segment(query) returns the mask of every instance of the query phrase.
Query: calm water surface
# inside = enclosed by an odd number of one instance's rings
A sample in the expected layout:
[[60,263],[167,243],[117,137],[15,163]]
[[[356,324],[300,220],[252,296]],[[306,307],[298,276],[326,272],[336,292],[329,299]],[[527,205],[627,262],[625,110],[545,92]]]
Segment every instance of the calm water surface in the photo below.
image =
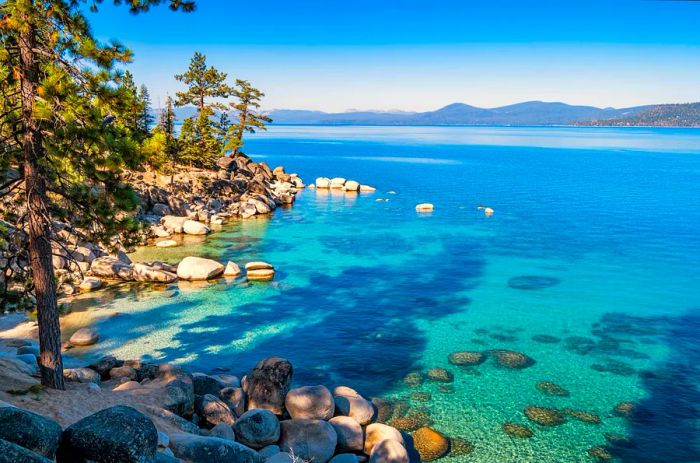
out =
[[[295,384],[350,384],[366,394],[406,399],[413,410],[428,412],[437,430],[472,441],[476,449],[469,455],[448,458],[455,462],[591,462],[587,449],[607,444],[605,433],[623,434],[631,444],[607,448],[622,462],[699,462],[700,454],[700,130],[643,129],[364,127],[274,127],[248,142],[247,153],[274,166],[281,164],[310,182],[317,176],[344,176],[378,187],[376,193],[355,195],[305,190],[292,209],[278,210],[271,217],[232,224],[204,241],[194,240],[185,248],[139,250],[134,258],[176,261],[188,253],[237,262],[264,259],[279,268],[275,282],[249,285],[234,279],[200,286],[182,283],[151,291],[129,287],[74,303],[73,310],[106,317],[97,323],[104,340],[97,349],[82,353],[89,358],[108,352],[124,357],[140,356],[180,362],[202,372],[225,366],[239,374],[273,353],[289,358],[295,366]],[[484,351],[507,348],[530,355],[537,363],[521,371],[500,367],[491,360],[475,368],[450,366],[447,355],[458,350]],[[527,405],[577,409],[599,415],[600,425],[569,418],[563,426],[545,427],[529,422],[522,412]],[[445,367],[455,375],[452,387],[430,382],[412,390],[401,383],[407,372]],[[508,421],[528,425],[535,433],[531,439],[512,439],[500,429]],[[611,409],[621,401],[636,401],[642,410],[631,419],[615,416]],[[534,385],[545,379],[568,389],[569,397],[544,396]],[[435,203],[433,214],[417,214],[413,207],[420,202]],[[475,208],[483,204],[496,209],[489,218]],[[415,391],[430,392],[430,401],[415,401]]]

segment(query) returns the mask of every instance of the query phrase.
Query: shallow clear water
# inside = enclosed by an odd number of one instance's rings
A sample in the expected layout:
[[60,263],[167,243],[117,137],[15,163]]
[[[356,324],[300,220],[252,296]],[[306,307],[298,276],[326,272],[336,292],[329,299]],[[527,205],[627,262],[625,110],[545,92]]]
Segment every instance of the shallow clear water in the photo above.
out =
[[[93,357],[109,351],[123,357],[142,356],[181,362],[204,372],[223,366],[237,373],[248,370],[261,358],[274,354],[288,357],[295,365],[295,384],[350,384],[367,395],[406,397],[417,391],[431,392],[430,402],[410,402],[414,408],[426,407],[438,431],[473,442],[475,449],[470,455],[449,458],[456,462],[587,462],[589,447],[606,444],[604,433],[621,433],[633,441],[632,448],[607,448],[624,462],[700,462],[700,301],[700,131],[660,129],[358,127],[275,127],[248,142],[247,152],[273,166],[282,164],[311,183],[316,176],[344,176],[378,187],[376,193],[355,195],[305,190],[292,209],[280,209],[270,217],[227,225],[221,232],[182,248],[139,250],[134,258],[176,260],[190,254],[240,262],[263,259],[279,268],[275,282],[250,284],[235,280],[202,285],[180,283],[155,290],[131,287],[75,302],[72,309],[106,317],[97,322],[103,340],[96,349],[75,354]],[[519,371],[496,366],[492,360],[471,369],[451,366],[446,357],[455,350],[511,349],[533,357],[535,365]],[[588,424],[571,418],[562,426],[542,427],[527,420],[522,411],[528,405],[572,408],[598,414],[602,424]],[[451,390],[429,381],[416,390],[404,387],[401,380],[408,372],[444,366],[456,376]],[[500,429],[506,420],[528,425],[535,433],[532,439],[512,439]],[[614,416],[612,409],[619,401],[637,401],[645,412],[630,420]],[[552,381],[570,390],[570,397],[549,397],[534,388],[539,380]],[[419,214],[413,209],[418,202],[435,203],[433,214]],[[531,337],[546,334],[562,340],[554,343],[538,342]],[[491,218],[476,209],[479,204],[496,209]],[[547,277],[536,279],[510,280],[523,276]]]

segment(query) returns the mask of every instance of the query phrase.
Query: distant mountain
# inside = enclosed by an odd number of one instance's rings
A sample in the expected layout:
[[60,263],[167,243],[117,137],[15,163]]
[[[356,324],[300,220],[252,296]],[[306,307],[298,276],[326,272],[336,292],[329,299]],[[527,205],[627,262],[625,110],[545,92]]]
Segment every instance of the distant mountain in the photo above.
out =
[[670,104],[658,105],[650,107],[633,115],[609,119],[597,119],[576,123],[576,125],[597,126],[645,126],[668,127],[700,127],[700,103],[690,103],[686,104]]
[[644,106],[620,109],[610,108],[600,108],[589,106],[576,106],[554,102],[531,101],[497,108],[481,108],[461,103],[454,103],[434,111],[412,113],[396,112],[353,111],[341,113],[329,113],[318,111],[296,110],[275,110],[268,112],[274,124],[319,124],[342,125],[521,125],[569,125],[585,121],[614,119],[633,116],[653,106]]

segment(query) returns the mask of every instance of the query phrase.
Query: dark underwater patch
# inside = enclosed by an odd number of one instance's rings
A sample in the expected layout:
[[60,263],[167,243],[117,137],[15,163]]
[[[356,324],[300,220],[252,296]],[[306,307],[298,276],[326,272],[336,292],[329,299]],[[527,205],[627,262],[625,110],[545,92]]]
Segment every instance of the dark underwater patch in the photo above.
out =
[[525,276],[514,277],[508,280],[508,286],[515,289],[526,290],[538,290],[547,288],[558,285],[561,281],[560,279],[552,277],[527,275]]

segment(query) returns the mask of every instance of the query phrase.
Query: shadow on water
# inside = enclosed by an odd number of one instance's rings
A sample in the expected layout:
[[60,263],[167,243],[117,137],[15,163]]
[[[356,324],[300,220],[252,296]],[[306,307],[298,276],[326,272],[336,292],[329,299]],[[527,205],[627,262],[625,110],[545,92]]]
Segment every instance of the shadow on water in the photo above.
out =
[[[288,358],[295,367],[295,384],[349,384],[366,394],[379,395],[392,389],[408,371],[422,367],[419,363],[428,340],[418,323],[431,322],[465,309],[470,300],[463,294],[476,286],[483,267],[478,246],[445,242],[440,252],[430,256],[398,261],[394,264],[373,264],[372,259],[366,259],[368,264],[346,268],[337,275],[313,273],[304,286],[286,286],[282,277],[279,292],[251,303],[237,304],[228,311],[206,315],[195,321],[178,326],[171,344],[156,347],[166,360],[180,359],[194,371],[212,372],[223,366],[237,374],[245,372],[266,356],[277,355]],[[221,284],[197,293],[195,301],[179,304],[176,299],[143,312],[124,315],[124,326],[112,332],[111,343],[116,346],[138,337],[142,326],[175,324],[180,313],[197,306],[199,300],[212,299],[211,291],[223,290]],[[240,288],[226,288],[234,294]],[[230,298],[221,296],[222,304]]]
[[700,462],[700,309],[695,309],[678,317],[643,318],[626,316],[616,326],[621,327],[639,339],[649,336],[656,336],[670,348],[669,357],[652,371],[643,371],[640,375],[641,383],[647,393],[646,397],[637,403],[637,407],[628,422],[629,437],[633,445],[612,449],[621,461],[627,463]]

